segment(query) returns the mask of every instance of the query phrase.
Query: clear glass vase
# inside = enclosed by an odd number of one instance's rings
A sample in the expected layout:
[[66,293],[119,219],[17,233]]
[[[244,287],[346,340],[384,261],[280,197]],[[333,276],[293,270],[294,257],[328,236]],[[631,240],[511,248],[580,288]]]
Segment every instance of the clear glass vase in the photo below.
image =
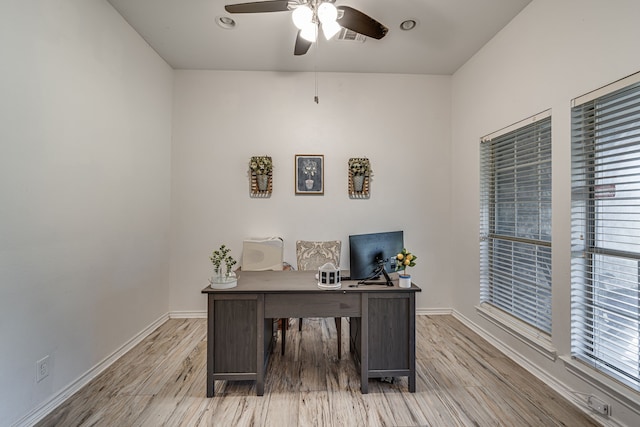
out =
[[235,287],[237,284],[237,278],[234,272],[226,272],[221,268],[217,273],[216,271],[209,281],[212,288],[221,289],[225,289]]

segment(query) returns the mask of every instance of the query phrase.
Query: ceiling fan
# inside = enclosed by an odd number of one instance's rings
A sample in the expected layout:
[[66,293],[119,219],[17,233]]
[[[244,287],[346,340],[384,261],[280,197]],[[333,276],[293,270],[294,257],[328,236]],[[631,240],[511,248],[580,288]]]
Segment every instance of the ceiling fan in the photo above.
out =
[[381,39],[387,34],[388,28],[382,24],[359,10],[346,6],[334,6],[335,0],[268,0],[264,1],[225,5],[225,10],[230,13],[256,13],[293,11],[292,16],[295,25],[299,28],[294,47],[294,55],[305,55],[312,44],[316,40],[320,26],[325,36],[328,40],[342,28],[345,28],[374,39]]

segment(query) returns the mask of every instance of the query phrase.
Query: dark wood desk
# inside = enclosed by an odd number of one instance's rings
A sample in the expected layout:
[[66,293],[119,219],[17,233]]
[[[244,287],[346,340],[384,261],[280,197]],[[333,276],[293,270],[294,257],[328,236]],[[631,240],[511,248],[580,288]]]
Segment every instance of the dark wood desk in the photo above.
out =
[[256,380],[257,395],[263,395],[265,371],[273,344],[273,319],[284,318],[325,317],[350,317],[349,335],[350,349],[361,372],[361,393],[368,393],[368,378],[408,376],[409,392],[415,392],[416,381],[415,364],[415,293],[422,289],[414,285],[409,288],[399,288],[395,279],[393,287],[375,285],[348,287],[356,282],[343,281],[341,290],[319,290],[314,271],[283,271],[249,272],[241,271],[239,275],[237,287],[223,290],[206,287],[202,292],[208,295],[207,369],[207,397],[214,396],[214,380]]

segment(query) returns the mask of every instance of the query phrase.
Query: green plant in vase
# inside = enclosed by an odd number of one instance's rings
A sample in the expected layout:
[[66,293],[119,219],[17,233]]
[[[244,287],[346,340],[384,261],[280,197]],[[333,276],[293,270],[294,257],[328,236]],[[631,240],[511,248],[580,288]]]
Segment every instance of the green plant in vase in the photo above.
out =
[[235,280],[235,275],[232,271],[233,266],[238,262],[230,255],[230,249],[223,244],[219,249],[212,252],[210,259],[214,267],[214,271],[215,275],[212,282],[219,283],[226,283]]

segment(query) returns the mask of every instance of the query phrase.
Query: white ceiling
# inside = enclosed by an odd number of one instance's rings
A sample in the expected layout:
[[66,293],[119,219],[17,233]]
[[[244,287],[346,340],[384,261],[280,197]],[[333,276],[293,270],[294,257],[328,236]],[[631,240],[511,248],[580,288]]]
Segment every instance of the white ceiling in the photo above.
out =
[[[291,12],[279,12],[252,14],[227,14],[223,5],[245,2],[232,0],[108,0],[132,27],[175,69],[360,72],[451,75],[470,58],[528,4],[532,0],[336,0],[336,6],[343,5],[358,9],[387,26],[390,32],[381,40],[367,38],[365,42],[325,40],[320,35],[318,44],[312,46],[306,55],[294,56],[293,51],[297,30],[291,20]],[[231,16],[237,23],[235,29],[223,29],[215,23],[218,16]],[[418,26],[410,32],[399,29],[400,23],[407,19],[417,20]]]

